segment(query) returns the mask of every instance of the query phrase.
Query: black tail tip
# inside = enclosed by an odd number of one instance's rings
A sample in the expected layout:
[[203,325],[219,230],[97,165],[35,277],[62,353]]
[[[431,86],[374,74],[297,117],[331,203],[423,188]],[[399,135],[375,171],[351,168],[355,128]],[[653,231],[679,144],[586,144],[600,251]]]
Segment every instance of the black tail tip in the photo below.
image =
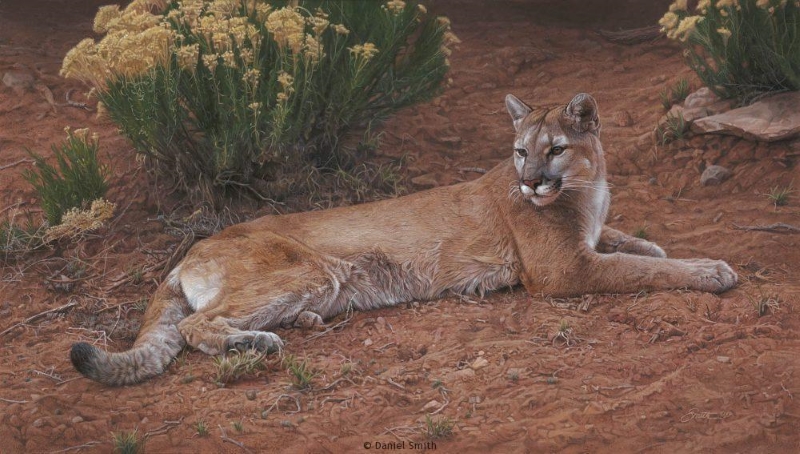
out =
[[86,375],[91,371],[93,360],[97,354],[98,350],[96,347],[84,342],[82,342],[73,344],[70,353],[70,358],[72,363],[76,370],[77,370],[84,375]]

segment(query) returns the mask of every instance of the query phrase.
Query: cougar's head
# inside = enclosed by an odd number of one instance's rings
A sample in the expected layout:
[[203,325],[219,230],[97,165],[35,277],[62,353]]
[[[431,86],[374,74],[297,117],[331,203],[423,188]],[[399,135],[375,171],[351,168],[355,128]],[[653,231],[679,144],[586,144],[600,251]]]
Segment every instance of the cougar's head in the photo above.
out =
[[588,94],[582,93],[575,96],[568,105],[549,109],[533,109],[511,94],[507,95],[505,102],[512,119],[516,133],[514,144],[514,163],[517,172],[520,194],[538,207],[542,207],[553,203],[566,192],[588,188],[595,184],[599,172],[604,172],[602,149],[599,140],[600,125],[596,101]]

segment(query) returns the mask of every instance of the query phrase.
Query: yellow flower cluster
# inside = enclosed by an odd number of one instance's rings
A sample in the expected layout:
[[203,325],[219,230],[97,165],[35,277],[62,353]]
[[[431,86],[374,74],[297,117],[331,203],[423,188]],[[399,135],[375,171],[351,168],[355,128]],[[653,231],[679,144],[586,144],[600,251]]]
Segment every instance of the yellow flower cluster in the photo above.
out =
[[58,239],[75,237],[84,233],[99,229],[104,226],[106,222],[112,218],[115,210],[115,204],[103,199],[97,199],[91,203],[90,209],[86,210],[81,210],[77,208],[72,208],[63,215],[61,224],[49,227],[46,231],[44,237],[46,242],[50,242]]
[[289,97],[295,90],[293,86],[294,78],[289,74],[283,71],[278,74],[277,81],[282,86],[282,90],[277,96],[277,102],[285,102]]
[[290,7],[284,7],[273,12],[268,16],[265,25],[281,49],[288,47],[294,54],[298,54],[304,42],[305,32],[305,22],[302,15]]
[[390,0],[385,4],[384,8],[396,15],[400,13],[405,9],[406,5],[405,1],[399,0]]
[[366,62],[370,60],[373,56],[379,52],[378,48],[372,43],[366,42],[368,43],[354,45],[353,47],[348,48],[352,56],[356,59],[360,59]]
[[336,24],[331,26],[333,27],[333,28],[336,33],[340,35],[344,35],[345,36],[349,34],[350,32],[344,25],[340,24]]
[[100,8],[93,24],[95,31],[108,33],[99,43],[89,38],[83,40],[65,56],[62,66],[61,75],[78,79],[95,87],[104,87],[106,80],[134,76],[150,70],[157,64],[165,62],[169,57],[172,44],[176,37],[175,32],[160,25],[162,18],[150,12],[166,6],[164,2],[152,0],[136,0],[123,10],[116,6],[108,6]]
[[697,24],[703,21],[705,17],[699,16],[689,16],[681,20],[677,28],[672,32],[673,36],[668,35],[667,37],[676,38],[682,41],[686,41],[691,34],[695,31]]

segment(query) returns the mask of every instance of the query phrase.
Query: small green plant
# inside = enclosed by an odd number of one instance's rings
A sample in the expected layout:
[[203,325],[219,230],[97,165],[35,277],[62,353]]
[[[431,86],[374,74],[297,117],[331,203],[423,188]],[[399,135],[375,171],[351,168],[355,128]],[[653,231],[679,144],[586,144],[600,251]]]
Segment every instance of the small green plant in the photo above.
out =
[[243,431],[243,421],[239,420],[240,421],[233,421],[232,424],[231,422],[232,426],[237,433],[242,433]]
[[672,106],[685,100],[690,91],[690,85],[687,79],[681,78],[670,88],[664,88],[659,94],[662,105],[665,110],[669,110]]
[[67,140],[59,146],[52,147],[57,166],[50,165],[43,157],[28,151],[34,160],[35,170],[26,170],[22,175],[32,185],[39,197],[40,203],[50,227],[61,223],[63,215],[73,208],[83,208],[91,202],[104,197],[108,187],[107,178],[109,174],[109,169],[98,161],[99,142],[95,133],[89,138],[87,129],[81,129],[73,132],[66,128]]
[[776,209],[780,206],[785,206],[788,204],[788,200],[790,196],[794,191],[791,185],[785,187],[777,186],[773,187],[767,195],[768,198],[773,204]]
[[688,64],[696,73],[704,84],[721,97],[737,99],[741,104],[746,104],[769,92],[800,90],[800,5],[797,1],[775,0],[700,0],[693,11],[689,9],[687,0],[676,0],[659,22],[669,38],[679,41],[683,44]]
[[288,354],[283,358],[283,364],[290,376],[294,387],[300,390],[304,390],[310,388],[312,380],[316,377],[316,372],[312,370],[307,361],[307,358],[300,362],[294,355]]
[[429,439],[437,439],[451,436],[454,425],[454,421],[447,417],[439,417],[435,419],[428,415],[426,415],[426,434]]
[[209,435],[209,429],[205,420],[201,419],[195,423],[194,427],[197,435],[201,437],[205,437]]
[[134,429],[133,431],[127,432],[116,432],[112,433],[112,440],[114,445],[113,452],[117,454],[140,454],[144,452],[144,440],[139,438],[138,433],[138,429]]
[[12,261],[23,255],[38,249],[44,245],[44,228],[35,226],[30,218],[25,226],[21,226],[17,224],[12,220],[7,220],[0,223],[0,258],[4,262]]
[[648,239],[647,228],[649,228],[645,225],[643,225],[638,227],[634,230],[633,235],[634,237],[646,240]]
[[149,302],[147,297],[141,297],[133,303],[133,309],[137,311],[138,312],[144,313],[146,310],[149,303]]
[[435,379],[432,383],[432,385],[431,385],[433,389],[437,389],[444,386],[442,385],[444,385],[442,380],[440,379]]
[[132,285],[138,285],[142,283],[144,279],[144,267],[135,265],[128,269],[127,274],[130,281]]
[[346,362],[341,365],[340,370],[340,376],[345,376],[349,375],[352,371],[353,370],[353,366],[352,362]]
[[225,355],[215,357],[214,362],[216,369],[216,382],[222,385],[235,381],[246,375],[252,375],[260,371],[265,369],[264,361],[265,355],[254,350],[249,350],[242,352],[232,350]]
[[65,56],[61,74],[92,85],[102,106],[139,153],[146,156],[188,193],[214,202],[227,191],[240,190],[271,197],[283,178],[310,163],[320,168],[346,167],[341,151],[349,146],[351,135],[372,129],[399,109],[431,98],[441,91],[447,78],[449,45],[458,42],[446,18],[432,17],[416,0],[368,1],[299,0],[295,1],[234,0],[136,1],[123,9],[115,5],[101,7],[95,18],[94,31],[105,36],[98,41],[84,39]]
[[685,139],[689,130],[689,125],[685,120],[681,112],[676,115],[670,113],[667,114],[665,122],[657,129],[657,137],[659,142],[662,146],[677,140],[681,140]]

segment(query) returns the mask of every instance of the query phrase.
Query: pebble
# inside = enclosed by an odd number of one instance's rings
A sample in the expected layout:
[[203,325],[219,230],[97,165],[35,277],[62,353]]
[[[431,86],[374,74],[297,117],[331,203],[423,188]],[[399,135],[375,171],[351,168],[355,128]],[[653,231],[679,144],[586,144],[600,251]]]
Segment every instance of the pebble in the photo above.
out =
[[701,176],[700,181],[703,186],[715,186],[720,184],[731,176],[731,171],[724,167],[717,165],[711,165],[704,170]]
[[371,346],[373,343],[373,342],[370,338],[367,339],[363,341],[363,345],[367,347]]
[[24,71],[17,70],[13,70],[5,73],[2,79],[4,85],[11,88],[18,89],[24,89],[31,88],[33,85],[35,80],[32,74]]
[[623,110],[623,111],[616,112],[613,116],[613,119],[616,124],[621,127],[628,127],[633,125],[634,121],[631,115],[628,111]]
[[718,362],[723,363],[729,363],[731,362],[731,358],[726,356],[717,356],[716,359]]
[[45,421],[44,420],[43,418],[37,418],[32,424],[33,427],[38,427],[36,428],[43,426]]
[[441,403],[436,400],[431,400],[424,406],[422,410],[427,412],[438,408],[441,407]]
[[477,370],[488,366],[489,364],[488,360],[481,356],[476,359],[470,366],[473,370]]
[[255,400],[257,396],[257,391],[253,389],[248,389],[247,391],[246,389],[245,395],[248,400]]
[[77,424],[82,422],[85,420],[80,416],[76,416],[72,418],[71,421],[73,424]]
[[431,187],[435,187],[439,185],[438,181],[434,173],[429,173],[414,177],[411,180],[412,184],[425,188]]

